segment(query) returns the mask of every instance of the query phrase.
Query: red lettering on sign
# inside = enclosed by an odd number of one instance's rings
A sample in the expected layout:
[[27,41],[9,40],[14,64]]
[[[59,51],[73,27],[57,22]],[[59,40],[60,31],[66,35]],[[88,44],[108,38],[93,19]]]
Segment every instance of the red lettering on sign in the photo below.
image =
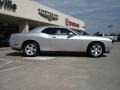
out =
[[66,26],[70,26],[78,28],[80,27],[80,24],[78,24],[74,22],[69,20],[69,18],[66,18],[65,20]]

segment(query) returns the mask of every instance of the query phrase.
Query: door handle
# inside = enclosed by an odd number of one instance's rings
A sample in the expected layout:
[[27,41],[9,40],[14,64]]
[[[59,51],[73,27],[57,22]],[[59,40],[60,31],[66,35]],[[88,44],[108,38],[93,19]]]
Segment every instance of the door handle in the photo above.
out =
[[54,36],[52,36],[52,38],[57,38]]

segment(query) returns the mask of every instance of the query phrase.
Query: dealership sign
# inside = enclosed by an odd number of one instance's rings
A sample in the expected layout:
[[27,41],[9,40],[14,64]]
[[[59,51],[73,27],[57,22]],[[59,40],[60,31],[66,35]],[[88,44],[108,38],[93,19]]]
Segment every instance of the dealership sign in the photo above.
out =
[[58,15],[49,11],[42,9],[39,8],[38,10],[38,14],[49,21],[57,21],[58,19]]
[[74,22],[69,20],[69,18],[66,18],[65,20],[66,26],[71,26],[77,28],[81,27],[80,26],[80,24]]
[[17,6],[16,4],[13,4],[11,0],[0,0],[0,9],[3,9],[3,7],[5,11],[6,10],[16,12]]

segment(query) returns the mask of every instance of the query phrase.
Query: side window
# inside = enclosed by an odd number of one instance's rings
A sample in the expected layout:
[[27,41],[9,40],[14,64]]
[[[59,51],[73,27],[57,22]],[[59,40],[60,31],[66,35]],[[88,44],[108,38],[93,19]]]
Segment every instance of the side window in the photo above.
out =
[[60,31],[60,35],[69,35],[69,33],[73,33],[74,36],[75,34],[73,32],[67,29],[63,28],[61,28]]
[[42,33],[44,33],[52,35],[59,35],[60,33],[59,29],[55,28],[47,28],[43,30]]
[[45,33],[51,35],[69,35],[69,33],[73,33],[73,35],[77,35],[75,33],[65,28],[47,28],[43,30],[42,33]]
[[49,34],[51,34],[50,30],[51,29],[47,28],[43,30],[42,33]]

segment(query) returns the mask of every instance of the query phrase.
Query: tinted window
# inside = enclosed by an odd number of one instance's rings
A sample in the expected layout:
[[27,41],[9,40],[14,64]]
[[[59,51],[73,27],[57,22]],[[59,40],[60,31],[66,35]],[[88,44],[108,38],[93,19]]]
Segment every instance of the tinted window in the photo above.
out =
[[60,31],[60,35],[69,35],[70,31],[66,29],[61,28]]
[[69,35],[69,33],[73,33],[73,35],[77,35],[75,34],[71,31],[67,29],[63,28],[47,28],[42,31],[42,32],[47,34],[54,35]]
[[41,32],[52,35],[59,35],[59,29],[55,28],[47,28]]
[[63,28],[61,28],[60,31],[60,35],[70,35],[68,34],[73,33],[74,36],[75,34],[73,32],[67,29]]
[[77,30],[73,29],[73,32],[74,30],[77,34],[82,35],[90,35],[86,32],[81,30]]

